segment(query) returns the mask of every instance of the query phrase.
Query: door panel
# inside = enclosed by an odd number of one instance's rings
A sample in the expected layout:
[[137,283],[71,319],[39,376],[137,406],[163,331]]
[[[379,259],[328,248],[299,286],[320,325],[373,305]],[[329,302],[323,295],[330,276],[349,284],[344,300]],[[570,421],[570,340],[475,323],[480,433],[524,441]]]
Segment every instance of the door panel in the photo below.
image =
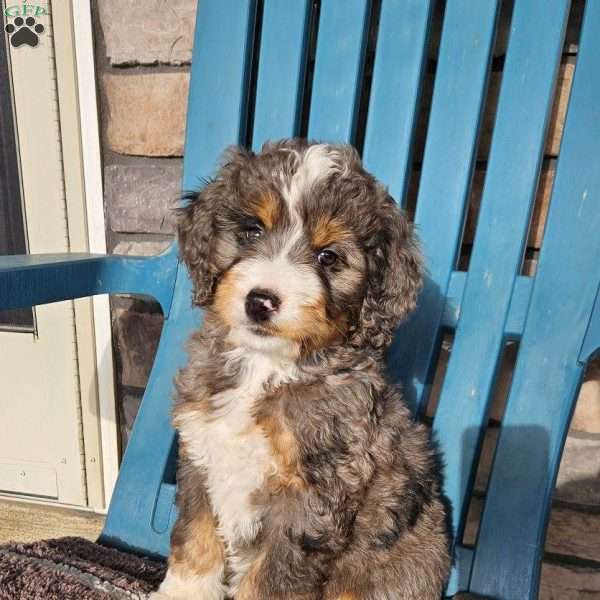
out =
[[[102,499],[97,492],[101,487],[101,460],[98,436],[99,424],[95,380],[90,378],[90,365],[95,361],[93,327],[89,300],[71,301],[35,307],[35,331],[0,331],[0,494],[24,495],[76,505],[101,507]],[[16,156],[8,157],[19,164],[28,249],[30,253],[86,251],[87,235],[81,171],[80,143],[71,3],[60,0],[51,15],[52,6],[41,2],[36,4],[46,9],[35,14],[36,23],[45,27],[36,46],[7,44],[12,85],[11,90],[16,126]],[[14,16],[4,18],[14,23]]]

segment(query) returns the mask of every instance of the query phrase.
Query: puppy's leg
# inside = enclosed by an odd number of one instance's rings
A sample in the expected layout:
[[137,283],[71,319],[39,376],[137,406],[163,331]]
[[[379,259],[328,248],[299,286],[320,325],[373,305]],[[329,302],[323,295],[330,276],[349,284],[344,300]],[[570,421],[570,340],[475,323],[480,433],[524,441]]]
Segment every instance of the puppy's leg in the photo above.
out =
[[236,600],[323,600],[323,593],[331,563],[340,552],[346,543],[347,532],[344,527],[336,527],[342,519],[338,518],[344,512],[342,508],[335,514],[324,511],[318,514],[301,509],[295,501],[288,497],[281,507],[281,513],[277,507],[272,510],[279,513],[278,523],[270,522],[271,527],[266,526],[263,535],[263,543],[256,550],[254,558],[240,580],[232,585],[230,592]]
[[208,507],[191,519],[179,519],[173,529],[171,554],[169,558],[167,574],[158,591],[150,596],[150,600],[223,600],[225,596],[225,587],[223,582],[224,566],[224,550],[222,541],[218,538],[213,517]]
[[171,536],[171,553],[169,557],[167,574],[158,591],[151,595],[149,600],[221,600],[225,599],[224,570],[225,553],[223,541],[218,534],[216,524],[204,486],[203,478],[200,473],[189,464],[180,466],[179,472],[184,476],[178,477],[179,485],[177,501],[180,513]]
[[380,600],[390,598],[397,600],[440,600],[449,571],[450,559],[444,514],[440,500],[434,497],[423,504],[414,522],[400,523],[400,513],[393,514],[389,510],[387,523],[380,518],[385,515],[380,510],[397,506],[380,494],[381,502],[376,505],[367,505],[366,510],[358,515],[354,525],[353,544],[333,563],[324,591],[323,600]]
[[235,600],[322,600],[322,580],[319,573],[309,567],[308,560],[304,565],[290,554],[279,554],[283,549],[279,548],[276,556],[272,550],[262,554],[253,562],[240,584],[239,588],[234,596]]

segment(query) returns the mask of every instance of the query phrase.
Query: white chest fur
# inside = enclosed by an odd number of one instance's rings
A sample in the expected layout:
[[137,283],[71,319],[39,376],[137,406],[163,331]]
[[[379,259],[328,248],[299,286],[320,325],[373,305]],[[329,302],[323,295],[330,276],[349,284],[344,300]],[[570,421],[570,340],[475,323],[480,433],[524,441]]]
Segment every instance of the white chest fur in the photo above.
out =
[[293,367],[284,365],[261,353],[238,352],[228,357],[232,361],[240,361],[241,373],[238,386],[220,394],[214,401],[224,408],[216,415],[197,414],[179,423],[179,432],[186,445],[189,456],[194,463],[205,470],[208,490],[212,505],[218,519],[220,532],[230,551],[235,552],[236,545],[253,540],[260,529],[261,512],[252,504],[252,494],[262,486],[266,476],[276,471],[276,464],[268,441],[260,430],[255,426],[252,409],[256,401],[264,392],[264,385],[269,379],[275,383],[293,379]]

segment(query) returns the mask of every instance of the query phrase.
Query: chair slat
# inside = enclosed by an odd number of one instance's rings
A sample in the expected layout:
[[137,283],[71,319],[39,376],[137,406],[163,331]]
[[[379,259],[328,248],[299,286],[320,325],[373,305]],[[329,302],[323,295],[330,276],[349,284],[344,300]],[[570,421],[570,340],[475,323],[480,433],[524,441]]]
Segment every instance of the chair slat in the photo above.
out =
[[516,368],[496,452],[478,543],[473,572],[471,590],[497,598],[537,598],[537,582],[545,528],[561,454],[584,366],[578,362],[578,353],[589,325],[600,280],[600,169],[600,72],[597,61],[600,54],[600,3],[590,1],[586,7],[577,63],[545,235],[525,329],[522,339]]
[[310,0],[298,0],[294,2],[282,2],[278,0],[266,0],[264,4],[254,121],[252,147],[255,151],[259,151],[264,142],[298,135],[302,108],[309,24],[311,4]]
[[388,186],[391,194],[398,202],[403,203],[410,171],[411,148],[414,128],[418,112],[422,75],[426,57],[427,43],[433,4],[431,0],[387,0],[382,4],[363,156],[364,166]]
[[371,6],[370,0],[322,0],[317,42],[317,46],[310,109],[308,138],[330,142],[353,142],[359,105],[365,50]]
[[[458,324],[434,423],[434,430],[446,463],[445,491],[453,507],[455,531],[460,535],[466,510],[465,500],[474,474],[474,459],[481,444],[490,393],[505,339],[505,328],[512,292],[520,265],[541,164],[545,135],[568,14],[568,0],[531,0],[515,4],[491,150],[477,231]],[[456,418],[456,409],[460,410],[460,419]]]
[[230,145],[243,143],[246,127],[247,93],[256,11],[256,0],[223,0],[199,2],[189,95],[184,159],[183,190],[197,189],[202,183],[202,179],[212,174],[217,166],[217,161],[224,148]]
[[[505,336],[509,339],[515,339],[520,338],[523,332],[533,284],[533,278],[526,276],[518,276],[512,291],[510,305],[504,329]],[[442,323],[443,328],[455,329],[460,317],[461,306],[467,277],[465,272],[459,271],[453,271],[450,280]]]
[[[185,343],[190,331],[199,326],[201,313],[190,308],[191,284],[185,268],[180,265],[177,275],[171,311],[165,322],[150,379],[125,453],[101,540],[110,545],[147,554],[166,556],[169,550],[169,530],[173,520],[167,506],[169,495],[162,492],[163,481],[174,441],[174,433],[170,425],[170,414],[173,377],[186,360]],[[213,172],[219,155],[225,146],[242,141],[245,123],[246,90],[255,16],[255,3],[251,0],[221,0],[199,2],[190,88],[184,167],[184,189],[194,189],[200,186],[202,179]]]
[[493,43],[498,4],[498,0],[449,0],[446,5],[440,49],[415,219],[429,270],[429,274],[419,300],[419,307],[411,319],[400,328],[389,354],[390,373],[393,378],[403,382],[407,400],[417,413],[421,412],[427,398],[431,365],[438,345],[438,338],[450,276],[455,265],[464,219],[465,207],[471,180],[481,113],[483,108]]

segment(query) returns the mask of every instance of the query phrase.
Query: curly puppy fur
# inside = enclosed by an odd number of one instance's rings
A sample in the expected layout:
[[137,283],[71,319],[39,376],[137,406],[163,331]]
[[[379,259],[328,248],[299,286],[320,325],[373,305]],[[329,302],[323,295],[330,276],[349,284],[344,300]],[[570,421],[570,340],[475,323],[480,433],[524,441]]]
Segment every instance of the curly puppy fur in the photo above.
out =
[[194,284],[193,301],[205,309],[203,325],[189,340],[189,363],[178,375],[174,423],[180,438],[178,506],[180,513],[173,532],[168,574],[155,598],[265,600],[439,600],[450,569],[449,541],[435,455],[426,430],[412,421],[397,389],[385,382],[383,356],[398,323],[414,308],[421,283],[421,258],[411,225],[382,185],[364,170],[353,147],[286,140],[265,145],[258,155],[237,147],[227,151],[217,176],[181,210],[179,225],[180,250]]

